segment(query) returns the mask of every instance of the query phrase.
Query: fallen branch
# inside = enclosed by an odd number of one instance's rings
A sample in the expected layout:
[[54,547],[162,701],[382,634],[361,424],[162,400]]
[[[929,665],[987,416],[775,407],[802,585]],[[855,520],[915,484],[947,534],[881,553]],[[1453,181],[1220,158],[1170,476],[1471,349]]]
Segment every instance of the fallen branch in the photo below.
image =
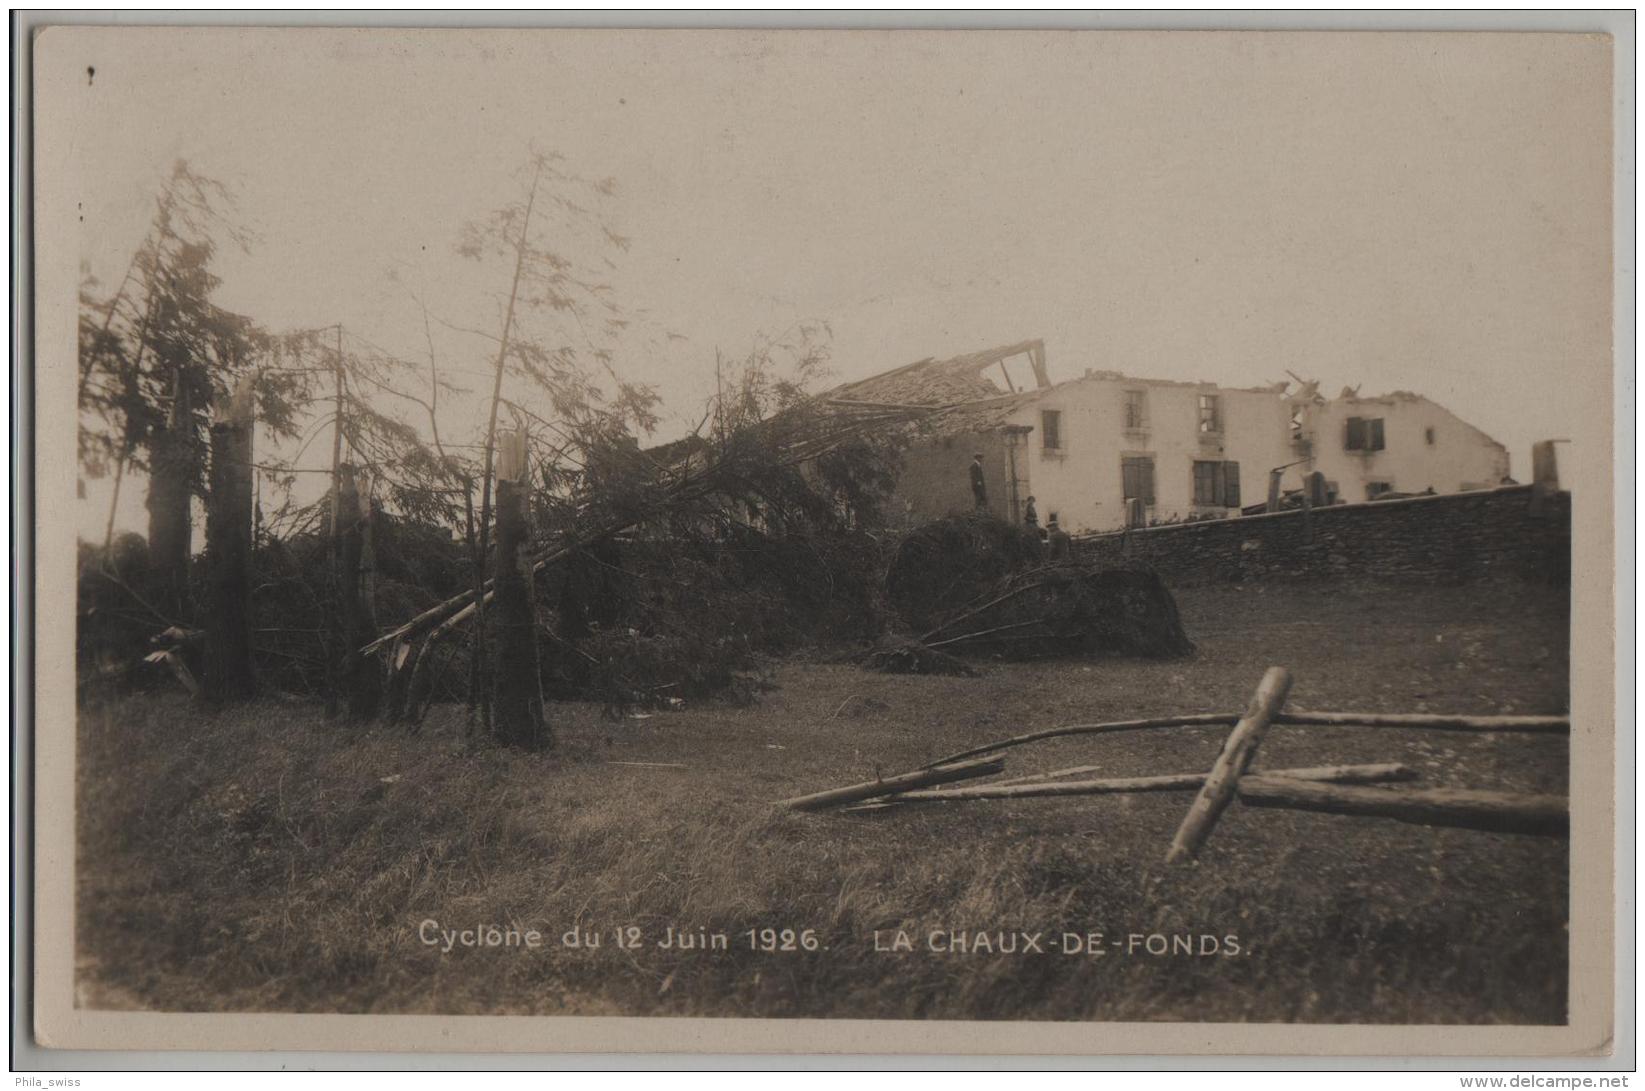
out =
[[[1168,775],[1076,781],[1065,780],[1035,783],[1015,781],[950,789],[925,790],[900,793],[873,805],[877,807],[893,807],[905,803],[939,802],[1194,790],[1203,786],[1208,776],[1205,772]],[[1369,783],[1412,780],[1417,777],[1416,771],[1399,763],[1285,769],[1268,771],[1264,775],[1314,782]]]
[[[1565,716],[1477,716],[1427,713],[1405,714],[1320,712],[1280,712],[1270,722],[1276,726],[1349,726],[1485,732],[1569,733],[1571,720]],[[1234,714],[1206,713],[1091,724],[1067,725],[1024,734],[955,753],[930,763],[926,768],[1034,742],[1060,737],[1176,727],[1222,726],[1235,724],[1240,718]]]
[[1101,723],[1068,725],[1032,732],[976,747],[938,759],[921,768],[929,768],[1034,742],[1061,737],[1187,726],[1225,726],[1237,723],[1239,716],[1227,713],[1207,713]]
[[996,758],[950,764],[916,771],[780,801],[777,806],[796,811],[815,811],[894,794],[912,789],[990,775],[1003,771],[1005,760]]
[[1044,619],[1037,618],[1029,620],[995,627],[944,639],[939,641],[925,642],[925,647],[933,649],[970,640],[986,637],[996,633],[1039,625],[1047,624]]
[[978,616],[988,610],[1022,594],[1045,586],[1044,579],[1034,579],[1029,582],[1018,585],[980,605],[963,607],[961,612],[921,636],[921,642],[928,642],[933,638],[965,621]]

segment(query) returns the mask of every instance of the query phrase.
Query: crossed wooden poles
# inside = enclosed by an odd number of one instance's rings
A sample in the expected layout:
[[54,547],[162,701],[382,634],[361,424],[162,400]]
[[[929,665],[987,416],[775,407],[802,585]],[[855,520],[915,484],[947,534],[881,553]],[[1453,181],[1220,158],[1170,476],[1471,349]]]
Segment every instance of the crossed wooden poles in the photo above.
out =
[[[1033,732],[962,751],[910,772],[782,801],[781,806],[802,812],[857,805],[852,809],[890,809],[909,804],[1158,791],[1198,790],[1193,803],[1175,834],[1166,858],[1168,864],[1192,859],[1209,839],[1221,815],[1236,797],[1245,805],[1389,818],[1412,823],[1512,833],[1569,836],[1569,810],[1567,797],[1464,789],[1368,786],[1416,779],[1413,769],[1392,763],[1250,771],[1260,742],[1271,725],[1423,729],[1472,732],[1569,733],[1570,720],[1562,716],[1484,716],[1307,712],[1283,712],[1293,679],[1284,667],[1268,668],[1243,715],[1204,714],[1065,726]],[[997,752],[1051,738],[1191,726],[1217,726],[1234,725],[1209,772],[1093,780],[1072,778],[1095,771],[1096,766],[1080,766],[1007,780],[944,789],[936,786],[1002,773],[1005,760]]]

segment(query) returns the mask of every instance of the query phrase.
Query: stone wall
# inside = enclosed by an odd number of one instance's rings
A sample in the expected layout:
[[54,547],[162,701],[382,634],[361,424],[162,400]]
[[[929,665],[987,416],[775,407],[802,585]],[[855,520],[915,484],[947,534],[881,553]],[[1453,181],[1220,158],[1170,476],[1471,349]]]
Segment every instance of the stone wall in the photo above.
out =
[[1174,525],[1077,538],[1082,556],[1108,565],[1153,568],[1173,587],[1253,581],[1326,581],[1355,580],[1443,585],[1502,580],[1568,584],[1570,579],[1570,493],[1556,493],[1534,512],[1531,486],[1510,486],[1493,490],[1337,506]]

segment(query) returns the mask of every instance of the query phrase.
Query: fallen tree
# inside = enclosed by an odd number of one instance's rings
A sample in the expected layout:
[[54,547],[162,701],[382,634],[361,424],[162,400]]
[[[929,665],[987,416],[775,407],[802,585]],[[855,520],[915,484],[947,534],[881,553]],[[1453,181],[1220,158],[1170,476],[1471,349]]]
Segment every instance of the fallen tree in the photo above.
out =
[[[1039,537],[1032,530],[983,514],[967,514],[936,520],[907,533],[893,553],[885,577],[886,601],[909,630],[921,634],[916,642],[930,653],[981,654],[1012,660],[1113,654],[1151,658],[1172,658],[1191,654],[1193,646],[1182,626],[1174,598],[1154,572],[1103,568],[1073,560],[1047,562]],[[875,669],[896,669],[917,658],[905,647],[899,660],[869,662]]]
[[[763,524],[780,528],[804,525],[839,524],[834,502],[840,485],[830,479],[830,459],[867,465],[871,478],[885,450],[864,451],[869,436],[887,429],[935,411],[929,407],[865,407],[806,398],[771,416],[722,427],[717,441],[701,449],[648,452],[618,441],[603,443],[596,458],[585,454],[585,463],[600,470],[579,480],[572,498],[558,497],[558,539],[525,550],[534,575],[593,546],[650,530],[678,536],[754,531],[753,523],[735,516],[739,507],[758,509]],[[478,591],[469,588],[428,608],[359,648],[359,656],[382,655],[386,661],[389,716],[418,722],[432,696],[431,669],[437,649],[496,597],[495,581],[486,581]]]

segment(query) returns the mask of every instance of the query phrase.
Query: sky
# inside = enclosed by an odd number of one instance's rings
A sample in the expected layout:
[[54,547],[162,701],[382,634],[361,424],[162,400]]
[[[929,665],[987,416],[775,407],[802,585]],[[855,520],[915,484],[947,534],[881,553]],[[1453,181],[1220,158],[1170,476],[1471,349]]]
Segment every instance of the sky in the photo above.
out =
[[[799,322],[826,321],[837,380],[1038,336],[1055,380],[1093,368],[1249,387],[1302,374],[1326,392],[1412,390],[1431,397],[1506,444],[1522,479],[1533,440],[1596,434],[1579,392],[1610,380],[1610,77],[1605,40],[1579,36],[1081,32],[458,32],[49,30],[35,53],[40,92],[58,96],[84,265],[106,285],[118,282],[147,227],[155,192],[176,158],[230,185],[255,246],[220,254],[221,302],[278,331],[343,323],[351,335],[417,361],[427,359],[418,293],[436,314],[435,350],[455,380],[479,388],[495,347],[452,326],[496,330],[509,269],[456,256],[461,226],[522,195],[522,167],[533,149],[559,151],[573,170],[617,181],[607,211],[631,247],[614,254],[613,288],[637,323],[617,346],[617,370],[663,394],[663,439],[695,424],[713,387],[716,350],[732,357]],[[449,399],[441,430],[472,434],[484,420],[480,398]],[[100,537],[108,503],[105,482],[89,482],[81,533]],[[144,529],[140,489],[121,503],[120,527]]]

